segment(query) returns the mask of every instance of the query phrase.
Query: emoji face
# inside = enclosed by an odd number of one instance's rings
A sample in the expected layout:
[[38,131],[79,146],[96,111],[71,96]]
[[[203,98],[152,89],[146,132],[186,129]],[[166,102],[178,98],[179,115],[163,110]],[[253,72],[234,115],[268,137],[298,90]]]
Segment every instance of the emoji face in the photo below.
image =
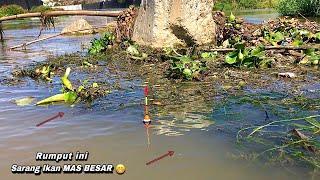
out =
[[121,175],[122,174],[126,171],[126,169],[124,165],[122,164],[118,164],[115,169],[116,169],[117,174]]

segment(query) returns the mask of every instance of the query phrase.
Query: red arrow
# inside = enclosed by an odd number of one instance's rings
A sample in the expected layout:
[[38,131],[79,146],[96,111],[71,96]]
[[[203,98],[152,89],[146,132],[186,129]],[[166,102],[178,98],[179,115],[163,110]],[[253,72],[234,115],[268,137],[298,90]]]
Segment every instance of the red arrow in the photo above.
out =
[[59,117],[61,118],[65,115],[64,114],[63,112],[59,112],[56,116],[50,118],[36,125],[38,127],[46,123],[55,119]]
[[168,156],[171,156],[169,157],[173,156],[174,152],[175,151],[167,151],[169,152],[151,161],[146,163],[146,165],[149,165],[155,162],[164,158]]

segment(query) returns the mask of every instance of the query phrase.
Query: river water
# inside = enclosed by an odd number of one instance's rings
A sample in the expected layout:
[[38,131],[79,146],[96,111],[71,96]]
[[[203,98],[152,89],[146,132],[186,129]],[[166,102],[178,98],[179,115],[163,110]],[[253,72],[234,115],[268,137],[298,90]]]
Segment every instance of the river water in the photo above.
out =
[[[37,107],[33,105],[23,106],[17,106],[13,100],[31,96],[39,100],[58,92],[57,84],[46,84],[29,80],[21,85],[15,86],[0,85],[0,100],[1,104],[0,113],[0,167],[1,179],[9,180],[18,179],[120,179],[209,179],[235,179],[239,180],[260,179],[303,179],[310,176],[305,169],[300,167],[290,171],[278,166],[269,166],[259,162],[245,161],[234,157],[233,154],[239,153],[238,147],[235,142],[235,134],[221,133],[215,125],[215,120],[219,122],[219,112],[213,111],[212,103],[207,104],[199,103],[191,103],[183,108],[169,110],[167,117],[155,112],[151,116],[154,121],[153,127],[147,132],[141,122],[143,118],[143,108],[140,104],[143,98],[143,90],[138,86],[143,84],[144,79],[136,78],[132,80],[121,80],[135,87],[131,92],[114,93],[105,98],[98,99],[93,107],[77,106],[71,107],[62,105]],[[9,76],[12,69],[16,66],[20,67],[44,60],[51,56],[80,51],[84,53],[83,47],[87,46],[94,35],[71,37],[65,36],[52,39],[32,45],[25,51],[7,51],[6,48],[37,38],[40,24],[38,19],[15,21],[4,23],[5,42],[0,45],[0,65],[1,79]],[[36,152],[89,152],[89,158],[87,163],[97,164],[101,163],[124,164],[127,169],[125,175],[109,174],[44,174],[37,176],[30,174],[11,174],[11,164],[29,165],[42,164],[60,165],[80,162],[43,162],[35,161]],[[264,112],[256,109],[251,106],[237,106],[232,108],[246,113],[244,119],[259,119],[265,116]],[[64,26],[70,22],[74,21],[76,17],[63,17],[56,20],[56,28],[44,31],[44,35],[59,33]],[[59,112],[64,112],[65,116],[61,119],[56,120],[39,127],[34,126],[38,123],[57,114]],[[170,150],[175,152],[174,156],[163,159],[146,167],[146,162],[164,154]],[[85,17],[92,25],[99,25],[106,22],[107,18],[95,17]],[[208,109],[208,115],[193,111],[193,107],[200,109]],[[120,104],[129,104],[133,104],[124,108],[118,108]],[[101,104],[109,104],[108,108],[101,108]]]

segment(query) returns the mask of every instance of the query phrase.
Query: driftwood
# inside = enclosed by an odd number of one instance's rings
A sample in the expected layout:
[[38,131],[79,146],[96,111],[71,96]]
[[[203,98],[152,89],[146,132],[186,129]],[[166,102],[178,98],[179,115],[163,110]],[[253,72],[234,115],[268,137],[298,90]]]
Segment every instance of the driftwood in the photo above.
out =
[[28,42],[18,45],[10,47],[9,50],[13,50],[22,47],[20,48],[24,48],[29,45],[42,41],[53,38],[63,35],[73,33],[79,32],[87,30],[96,29],[105,28],[109,26],[100,26],[98,27],[94,27],[87,29],[83,29],[75,31],[66,32],[52,35],[45,37],[41,38]]
[[96,11],[78,10],[69,10],[67,11],[51,11],[43,13],[38,12],[36,13],[28,13],[15,15],[9,16],[4,17],[0,18],[0,23],[4,21],[14,20],[19,19],[37,17],[41,17],[45,16],[49,17],[64,16],[69,15],[67,16],[74,15],[95,16],[99,16],[116,17],[120,14],[121,11]]

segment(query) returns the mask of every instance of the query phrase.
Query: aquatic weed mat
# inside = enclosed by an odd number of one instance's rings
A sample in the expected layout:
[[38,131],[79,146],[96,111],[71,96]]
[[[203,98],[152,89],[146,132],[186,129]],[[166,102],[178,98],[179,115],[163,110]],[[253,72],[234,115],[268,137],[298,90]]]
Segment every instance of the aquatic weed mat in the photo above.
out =
[[214,106],[211,118],[215,120],[215,126],[219,131],[234,137],[238,146],[237,152],[229,156],[235,159],[253,161],[260,161],[270,165],[281,166],[286,169],[293,169],[297,167],[301,167],[305,168],[306,172],[312,172],[314,169],[317,174],[320,160],[319,158],[320,138],[319,136],[320,128],[320,106],[319,99],[309,98],[302,96],[295,96],[273,92],[260,93],[254,94],[247,93],[240,96],[228,96],[222,101],[220,105]]
[[[47,61],[36,64],[25,69],[13,72],[13,78],[37,82],[47,86],[55,85],[54,92],[58,92],[60,87],[60,78],[67,68],[71,67],[70,81],[76,86],[80,86],[85,82],[89,84],[97,83],[101,87],[108,89],[111,93],[104,94],[91,102],[90,108],[99,111],[115,111],[133,108],[142,107],[142,85],[144,81],[149,81],[151,93],[150,100],[154,106],[149,110],[155,117],[155,133],[170,136],[182,135],[193,129],[207,130],[213,127],[218,129],[224,133],[229,134],[238,139],[241,154],[248,152],[245,157],[250,157],[251,159],[260,158],[267,162],[289,162],[293,165],[300,165],[307,164],[309,168],[318,167],[319,161],[318,157],[319,138],[317,129],[319,118],[315,115],[319,114],[319,71],[313,67],[299,67],[292,65],[267,69],[260,69],[238,68],[222,66],[220,62],[215,61],[211,63],[208,75],[201,81],[187,81],[180,79],[171,79],[166,76],[166,71],[169,66],[169,62],[163,61],[157,53],[145,61],[133,60],[123,51],[113,51],[108,53],[92,56],[73,54],[52,58]],[[289,71],[298,74],[296,78],[279,77],[278,73]],[[48,73],[42,73],[42,70],[46,71],[49,66],[53,73],[53,77],[48,77]],[[279,120],[279,123],[272,123]]]

